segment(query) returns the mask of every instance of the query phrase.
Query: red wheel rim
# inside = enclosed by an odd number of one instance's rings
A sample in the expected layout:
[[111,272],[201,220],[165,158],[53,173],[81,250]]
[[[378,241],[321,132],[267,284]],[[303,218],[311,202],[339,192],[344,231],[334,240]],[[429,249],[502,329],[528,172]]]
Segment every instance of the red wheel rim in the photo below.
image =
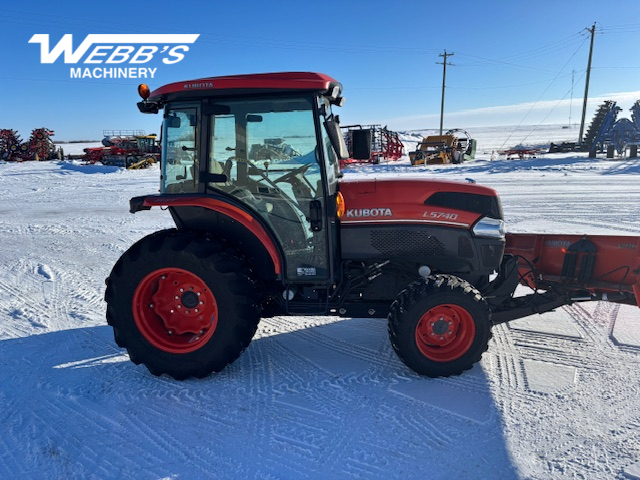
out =
[[442,304],[427,311],[420,319],[416,327],[416,343],[421,353],[430,360],[437,362],[449,362],[458,359],[468,351],[474,340],[476,333],[476,328],[473,318],[467,310],[457,305],[449,304]]
[[206,344],[213,334],[217,325],[218,309],[215,297],[206,284],[200,277],[188,271],[176,268],[163,268],[152,272],[143,278],[134,292],[132,309],[135,323],[145,339],[155,347],[166,352],[179,354],[192,352]]

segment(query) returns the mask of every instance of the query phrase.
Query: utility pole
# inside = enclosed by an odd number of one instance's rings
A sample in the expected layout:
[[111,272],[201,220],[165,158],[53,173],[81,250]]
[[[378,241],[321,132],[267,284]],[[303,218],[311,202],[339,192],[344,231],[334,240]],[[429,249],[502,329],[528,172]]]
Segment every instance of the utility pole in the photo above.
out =
[[592,58],[593,49],[595,32],[596,28],[595,22],[590,29],[586,30],[590,32],[591,37],[590,42],[590,46],[586,76],[585,88],[583,105],[581,125],[579,135],[578,141],[578,145],[582,144],[584,129],[588,95]]
[[445,50],[443,54],[439,54],[440,57],[443,57],[443,62],[435,62],[438,64],[442,64],[443,66],[442,94],[441,99],[440,125],[439,134],[442,135],[443,133],[443,126],[444,104],[445,95],[446,75],[446,69],[447,65],[454,65],[447,62],[447,57],[455,55],[453,53],[449,53]]

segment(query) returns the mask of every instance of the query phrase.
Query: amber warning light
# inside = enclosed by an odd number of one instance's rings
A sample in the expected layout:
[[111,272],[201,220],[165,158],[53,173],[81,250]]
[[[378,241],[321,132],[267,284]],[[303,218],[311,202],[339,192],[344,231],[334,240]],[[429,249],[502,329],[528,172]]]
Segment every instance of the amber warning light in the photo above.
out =
[[138,87],[138,93],[143,100],[143,101],[137,103],[138,108],[141,113],[150,114],[157,114],[159,110],[162,106],[156,102],[150,101],[149,103],[148,99],[150,96],[150,90],[147,84],[140,84]]
[[149,98],[150,94],[150,90],[147,84],[140,84],[138,87],[138,93],[143,100],[145,101]]
[[345,202],[344,197],[341,192],[338,192],[336,196],[336,215],[338,219],[342,218],[346,210]]

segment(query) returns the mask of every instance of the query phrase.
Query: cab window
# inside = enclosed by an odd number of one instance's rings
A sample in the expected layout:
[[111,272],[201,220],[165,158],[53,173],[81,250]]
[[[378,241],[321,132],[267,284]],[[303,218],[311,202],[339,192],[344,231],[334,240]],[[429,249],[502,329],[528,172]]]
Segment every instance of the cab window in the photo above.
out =
[[198,109],[194,107],[174,107],[168,111],[163,122],[163,155],[161,192],[166,193],[194,193],[198,191],[198,179],[199,163],[197,147],[198,133]]

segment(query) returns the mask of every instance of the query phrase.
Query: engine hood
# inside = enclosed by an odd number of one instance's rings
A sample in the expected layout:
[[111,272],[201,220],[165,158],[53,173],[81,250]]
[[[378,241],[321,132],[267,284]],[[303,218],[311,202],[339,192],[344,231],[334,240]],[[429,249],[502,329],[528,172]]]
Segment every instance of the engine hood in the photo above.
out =
[[497,192],[490,188],[470,183],[420,178],[403,177],[402,179],[392,178],[357,179],[341,179],[339,189],[345,200],[346,211],[340,222],[344,224],[383,223],[437,224],[457,228],[470,228],[480,217],[503,218],[500,202]]

